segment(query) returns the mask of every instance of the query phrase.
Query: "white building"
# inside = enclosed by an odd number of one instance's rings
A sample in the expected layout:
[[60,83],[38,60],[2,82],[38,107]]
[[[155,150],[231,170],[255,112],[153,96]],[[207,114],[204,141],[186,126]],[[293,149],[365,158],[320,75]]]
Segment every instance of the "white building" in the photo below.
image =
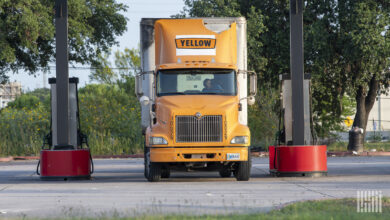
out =
[[[390,140],[390,95],[384,95],[382,94],[376,98],[374,105],[369,114],[366,130],[366,135],[365,140],[369,140],[376,136],[380,135],[382,138],[382,140]],[[348,132],[338,132],[341,141],[348,141]],[[354,115],[350,116],[352,120],[354,119]],[[351,126],[347,127],[347,130],[351,129]],[[351,125],[353,121],[350,122]]]
[[378,96],[372,109],[369,115],[367,126],[366,131],[367,129],[367,134],[366,139],[371,136],[375,134],[379,134],[380,133],[383,138],[388,140],[390,135],[390,97],[389,95],[385,95],[381,94],[383,95]]
[[7,103],[14,101],[16,97],[20,95],[21,93],[21,84],[18,82],[11,82],[13,83],[4,84],[0,84],[0,109],[5,107],[9,104]]

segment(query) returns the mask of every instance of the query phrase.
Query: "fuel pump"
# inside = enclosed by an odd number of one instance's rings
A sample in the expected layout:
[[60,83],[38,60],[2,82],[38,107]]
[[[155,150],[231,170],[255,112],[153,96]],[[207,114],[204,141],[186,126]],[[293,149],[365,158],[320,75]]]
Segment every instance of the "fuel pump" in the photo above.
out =
[[[49,83],[51,87],[51,121],[50,132],[45,138],[36,172],[43,179],[65,179],[74,178],[78,179],[83,178],[89,179],[93,169],[93,164],[92,159],[88,145],[87,137],[81,133],[79,116],[78,95],[77,85],[78,83],[78,78],[69,78],[68,57],[68,0],[55,0],[55,15],[56,37],[56,78],[50,78]],[[83,148],[84,143],[87,147]]]
[[40,160],[37,169],[37,174],[40,175],[41,179],[70,179],[74,178],[81,179],[89,179],[91,174],[93,171],[93,164],[88,143],[87,136],[82,133],[81,130],[79,115],[78,94],[77,83],[78,85],[78,78],[69,78],[69,112],[68,116],[69,120],[69,145],[60,145],[58,142],[57,115],[57,89],[56,78],[50,78],[49,82],[51,90],[51,125],[49,134],[45,136],[43,145],[40,156]]
[[304,73],[303,16],[304,4],[304,0],[290,0],[290,65],[291,73],[281,77],[281,108],[280,115],[283,119],[283,129],[279,132],[278,143],[276,146],[270,146],[269,151],[270,171],[271,175],[282,176],[318,176],[327,175],[327,158],[326,145],[317,145],[314,137],[311,117],[310,96],[310,77]]

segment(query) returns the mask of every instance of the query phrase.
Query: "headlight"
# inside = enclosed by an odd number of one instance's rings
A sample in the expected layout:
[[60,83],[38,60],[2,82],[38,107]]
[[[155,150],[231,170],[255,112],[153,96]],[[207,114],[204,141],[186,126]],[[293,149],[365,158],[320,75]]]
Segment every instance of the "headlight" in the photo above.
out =
[[150,137],[149,142],[150,145],[164,145],[168,144],[167,140],[162,137]]
[[248,137],[246,136],[237,136],[233,138],[230,143],[233,144],[247,144],[248,142]]

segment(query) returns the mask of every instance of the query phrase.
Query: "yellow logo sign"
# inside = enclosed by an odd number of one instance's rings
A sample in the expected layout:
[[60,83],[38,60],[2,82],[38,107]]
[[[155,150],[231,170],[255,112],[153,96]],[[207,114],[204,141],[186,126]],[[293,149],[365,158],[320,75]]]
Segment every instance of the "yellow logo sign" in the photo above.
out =
[[180,39],[175,39],[176,47],[176,48],[181,49],[214,49],[216,45],[216,39],[200,38],[182,38]]
[[353,120],[348,116],[344,121],[345,125],[348,127],[352,126],[353,122]]

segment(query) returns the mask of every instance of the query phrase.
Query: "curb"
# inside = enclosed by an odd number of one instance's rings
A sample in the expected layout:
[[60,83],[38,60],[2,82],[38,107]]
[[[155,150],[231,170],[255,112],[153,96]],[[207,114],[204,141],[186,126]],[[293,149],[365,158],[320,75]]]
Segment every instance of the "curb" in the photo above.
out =
[[37,156],[16,156],[12,158],[14,159],[12,160],[16,160],[14,161],[19,160],[37,160],[40,158]]
[[133,154],[131,155],[101,155],[93,156],[93,159],[118,159],[135,158],[142,158],[145,156],[142,154]]
[[355,156],[390,156],[390,152],[369,152],[366,151],[358,153],[346,152],[328,152],[328,157],[338,157]]
[[[142,158],[145,156],[142,154],[133,154],[131,155],[101,155],[93,156],[93,159],[119,159],[136,158]],[[15,157],[9,156],[11,157],[0,157],[0,162],[20,161],[25,160],[38,160],[41,158],[37,156],[13,156]]]
[[[352,152],[327,152],[327,156],[330,157],[337,157],[358,156],[390,156],[390,152],[369,152],[365,151],[357,154],[353,154]],[[142,158],[145,156],[142,154],[133,154],[131,155],[99,155],[93,156],[93,159],[118,159],[137,158]],[[9,156],[11,157],[0,157],[0,162],[22,161],[23,160],[39,160],[39,156],[13,156],[15,157]],[[259,152],[251,152],[252,157],[268,157],[270,153],[262,151],[261,151]]]
[[9,162],[13,160],[15,158],[11,157],[0,157],[0,162]]

